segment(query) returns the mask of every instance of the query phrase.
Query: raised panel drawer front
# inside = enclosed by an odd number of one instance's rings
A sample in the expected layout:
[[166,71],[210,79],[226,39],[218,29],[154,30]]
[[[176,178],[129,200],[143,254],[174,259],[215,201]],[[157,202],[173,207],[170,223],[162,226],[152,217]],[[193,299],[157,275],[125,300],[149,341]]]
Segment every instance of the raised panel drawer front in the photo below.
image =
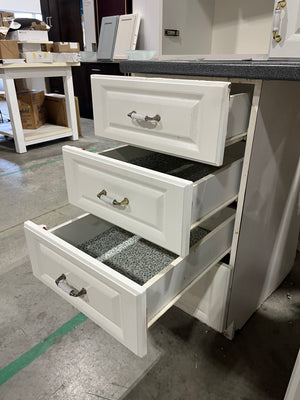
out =
[[34,275],[63,298],[86,315],[98,325],[140,357],[147,353],[147,328],[174,303],[174,299],[180,298],[180,293],[197,277],[207,269],[218,262],[230,249],[234,227],[235,209],[224,209],[217,216],[194,230],[189,256],[184,259],[90,214],[86,214],[48,231],[30,221],[25,222],[25,233]]
[[245,133],[247,130],[250,111],[250,99],[247,93],[230,96],[230,83],[192,80],[158,78],[118,77],[101,75],[91,77],[95,130],[95,135],[154,150],[218,166],[222,165],[226,138]]
[[213,210],[233,200],[238,195],[242,167],[244,143],[237,143],[229,148],[225,165],[221,168],[206,165],[129,146],[125,146],[98,154],[93,153],[70,146],[63,146],[63,153],[69,202],[89,212],[118,226],[142,237],[183,257],[189,253],[190,227]]

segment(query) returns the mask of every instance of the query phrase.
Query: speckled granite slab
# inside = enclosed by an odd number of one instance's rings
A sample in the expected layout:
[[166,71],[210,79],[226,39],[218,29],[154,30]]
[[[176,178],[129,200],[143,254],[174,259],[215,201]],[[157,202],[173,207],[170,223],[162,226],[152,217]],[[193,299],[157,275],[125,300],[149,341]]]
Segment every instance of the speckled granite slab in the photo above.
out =
[[134,159],[129,161],[132,164],[140,166],[149,169],[164,173],[184,179],[190,180],[194,182],[213,172],[219,168],[213,166],[192,161],[168,155],[153,152],[153,153],[147,156]]
[[300,62],[296,61],[266,60],[267,61],[233,60],[220,61],[214,60],[192,60],[187,61],[120,61],[120,70],[124,73],[157,74],[197,76],[242,78],[251,79],[278,80],[287,80],[300,81]]
[[[166,267],[179,256],[137,236],[122,229],[114,226],[103,233],[78,246],[79,249],[102,262],[130,279],[141,285],[145,283]],[[197,227],[191,233],[190,245],[192,246],[207,234],[207,230]]]

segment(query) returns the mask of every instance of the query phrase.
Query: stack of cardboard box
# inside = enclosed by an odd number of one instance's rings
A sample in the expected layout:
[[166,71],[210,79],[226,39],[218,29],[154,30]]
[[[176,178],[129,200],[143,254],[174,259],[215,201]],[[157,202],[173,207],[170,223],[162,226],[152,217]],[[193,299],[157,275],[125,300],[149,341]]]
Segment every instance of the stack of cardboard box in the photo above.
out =
[[21,56],[27,63],[46,62],[46,63],[53,62],[67,62],[72,63],[80,61],[79,51],[80,51],[79,43],[75,42],[63,42],[26,43],[19,43],[19,48]]
[[14,18],[14,12],[0,11],[0,40],[2,40],[6,38],[10,25]]
[[17,42],[15,41],[6,40],[8,30],[9,30],[10,25],[14,18],[14,13],[5,11],[0,11],[0,60],[11,59],[18,59],[19,57]]
[[79,43],[75,42],[55,42],[52,44],[44,44],[43,47],[45,51],[48,51],[52,53],[53,61],[54,62],[67,62],[71,63],[78,62],[80,61],[80,57],[79,53],[80,49]]

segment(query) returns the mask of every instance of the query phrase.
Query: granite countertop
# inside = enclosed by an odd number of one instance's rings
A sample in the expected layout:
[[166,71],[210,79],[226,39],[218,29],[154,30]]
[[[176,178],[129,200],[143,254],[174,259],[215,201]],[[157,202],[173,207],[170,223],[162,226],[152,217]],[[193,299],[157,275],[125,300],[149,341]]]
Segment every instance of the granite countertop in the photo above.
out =
[[199,61],[120,61],[120,72],[127,73],[159,74],[178,75],[201,76],[209,76],[253,79],[274,80],[279,80],[300,81],[300,62],[294,61],[210,61],[203,60]]
[[81,59],[80,63],[85,64],[118,64],[121,62],[118,60],[100,60],[93,58],[94,59],[82,60]]

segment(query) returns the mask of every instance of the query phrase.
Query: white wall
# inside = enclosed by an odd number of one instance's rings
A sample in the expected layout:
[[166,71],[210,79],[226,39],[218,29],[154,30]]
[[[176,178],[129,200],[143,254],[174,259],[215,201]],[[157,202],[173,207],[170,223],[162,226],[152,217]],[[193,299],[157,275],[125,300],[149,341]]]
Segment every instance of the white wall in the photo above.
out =
[[17,0],[1,0],[0,10],[16,11],[20,12],[24,11],[25,12],[39,13],[41,12],[40,1],[41,0],[21,0],[23,1]]

